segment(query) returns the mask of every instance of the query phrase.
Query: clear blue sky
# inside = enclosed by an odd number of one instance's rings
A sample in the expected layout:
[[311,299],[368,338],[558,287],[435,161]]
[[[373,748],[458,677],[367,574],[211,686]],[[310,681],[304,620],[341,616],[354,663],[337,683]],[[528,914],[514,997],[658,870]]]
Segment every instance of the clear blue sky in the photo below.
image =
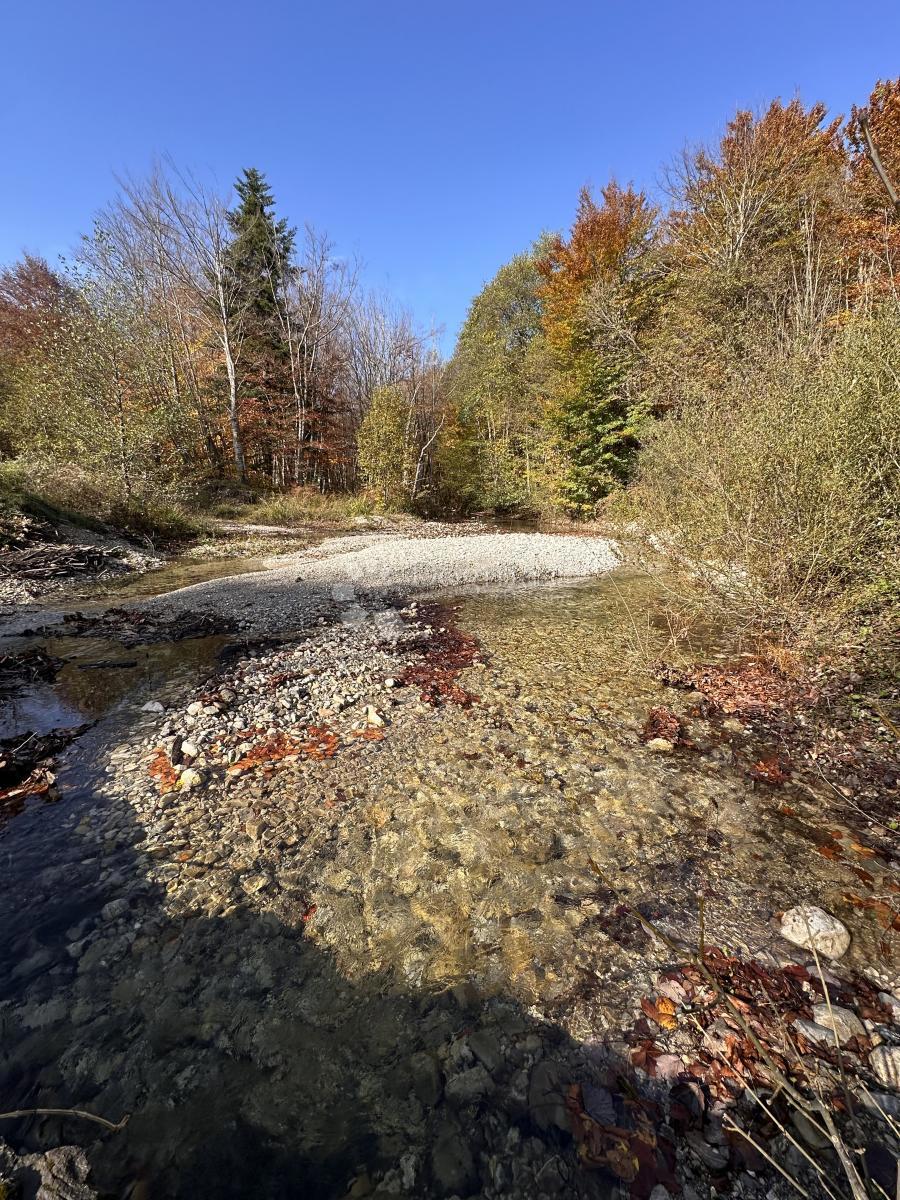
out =
[[266,171],[282,212],[297,224],[307,220],[329,231],[343,253],[359,252],[366,260],[368,282],[388,287],[424,321],[444,324],[449,348],[471,297],[502,263],[544,229],[568,226],[581,183],[602,184],[610,174],[653,190],[661,167],[685,142],[711,138],[737,106],[757,106],[774,96],[822,99],[837,113],[865,99],[875,79],[900,72],[900,2],[871,0],[864,6],[830,0],[680,0],[544,0],[254,0],[5,0],[0,53],[0,263],[27,249],[53,257],[68,251],[115,188],[115,174],[144,173],[156,155],[171,154],[180,165],[212,173],[225,185],[247,164]]

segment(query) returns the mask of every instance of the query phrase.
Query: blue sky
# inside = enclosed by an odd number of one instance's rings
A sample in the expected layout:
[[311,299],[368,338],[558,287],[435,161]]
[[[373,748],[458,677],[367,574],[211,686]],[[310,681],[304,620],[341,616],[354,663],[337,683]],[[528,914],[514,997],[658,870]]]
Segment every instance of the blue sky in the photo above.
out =
[[284,216],[327,229],[343,254],[362,254],[368,283],[388,288],[424,322],[442,324],[448,350],[472,296],[500,264],[546,229],[569,225],[581,183],[601,184],[610,176],[654,190],[662,167],[685,142],[710,139],[737,106],[757,106],[774,96],[824,100],[835,113],[864,100],[875,80],[900,72],[900,3],[871,0],[862,10],[845,1],[645,2],[494,0],[329,0],[315,4],[272,0],[5,0],[0,48],[0,263],[27,249],[53,257],[68,251],[115,189],[115,175],[143,173],[160,154],[228,184],[244,165],[265,170]]

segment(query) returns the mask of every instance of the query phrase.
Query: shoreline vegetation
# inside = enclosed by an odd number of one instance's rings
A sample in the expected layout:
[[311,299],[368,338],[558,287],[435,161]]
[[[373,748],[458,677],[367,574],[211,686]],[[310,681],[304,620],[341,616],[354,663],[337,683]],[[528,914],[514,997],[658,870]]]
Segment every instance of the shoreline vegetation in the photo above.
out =
[[0,272],[0,689],[14,732],[0,740],[0,814],[11,908],[0,938],[14,967],[0,991],[10,1102],[0,1117],[0,1199],[37,1173],[48,1197],[308,1194],[324,1200],[403,1196],[546,1200],[552,1197],[729,1200],[882,1200],[896,1187],[900,1105],[897,845],[900,402],[900,80],[886,81],[844,119],[796,100],[733,115],[716,145],[685,152],[669,170],[665,204],[617,181],[581,194],[569,233],[541,235],[476,295],[450,359],[317,230],[291,226],[258,169],[245,169],[227,198],[171,166],[123,185],[64,270],[29,255]]

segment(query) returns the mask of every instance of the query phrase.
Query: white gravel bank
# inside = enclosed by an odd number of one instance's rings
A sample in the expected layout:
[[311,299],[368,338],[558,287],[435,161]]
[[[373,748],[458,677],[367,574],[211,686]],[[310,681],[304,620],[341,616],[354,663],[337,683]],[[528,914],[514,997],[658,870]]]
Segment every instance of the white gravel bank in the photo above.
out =
[[364,588],[454,589],[475,584],[513,584],[522,582],[585,577],[604,573],[616,567],[618,560],[613,543],[605,539],[532,533],[499,533],[432,538],[406,538],[387,535],[349,539],[333,539],[317,547],[318,561],[309,561],[309,554],[297,554],[300,579],[319,582],[349,582]]
[[424,538],[395,535],[360,535],[330,539],[316,547],[269,560],[272,568],[264,572],[221,578],[183,588],[144,602],[149,607],[209,612],[236,619],[241,627],[260,633],[303,627],[339,602],[349,599],[355,589],[395,589],[408,592],[458,591],[468,586],[495,584],[505,586],[534,581],[581,578],[606,573],[619,563],[614,543],[598,538],[528,533],[488,534]]
[[[591,577],[612,571],[619,561],[615,543],[602,538],[530,533],[465,533],[412,538],[397,534],[366,534],[331,538],[311,549],[271,558],[265,571],[211,579],[145,600],[128,602],[126,606],[140,609],[200,612],[233,619],[240,628],[260,635],[304,628],[354,597],[356,591],[390,589],[405,592],[458,592],[468,587],[516,584]],[[44,610],[39,623],[33,611],[25,611],[5,623],[2,633],[11,635],[28,626],[60,620],[62,614]]]

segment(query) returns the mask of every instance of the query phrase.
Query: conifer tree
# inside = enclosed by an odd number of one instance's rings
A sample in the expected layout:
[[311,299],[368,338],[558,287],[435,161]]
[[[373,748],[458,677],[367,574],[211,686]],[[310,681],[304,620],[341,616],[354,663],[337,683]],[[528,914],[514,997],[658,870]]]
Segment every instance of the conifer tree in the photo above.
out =
[[289,271],[296,231],[290,227],[286,219],[276,219],[274,212],[274,198],[263,174],[255,168],[247,168],[234,186],[241,203],[230,213],[228,218],[233,237],[229,250],[229,260],[243,294],[244,305],[257,329],[257,335],[265,330],[271,333],[276,309],[276,298]]
[[286,220],[276,218],[274,197],[263,174],[255,168],[247,168],[234,184],[240,204],[228,214],[228,223],[232,236],[228,249],[228,267],[232,275],[235,295],[242,315],[244,363],[241,382],[241,408],[248,427],[266,431],[261,439],[255,439],[259,462],[269,459],[288,420],[291,366],[290,353],[279,312],[293,267],[292,261],[295,233]]

